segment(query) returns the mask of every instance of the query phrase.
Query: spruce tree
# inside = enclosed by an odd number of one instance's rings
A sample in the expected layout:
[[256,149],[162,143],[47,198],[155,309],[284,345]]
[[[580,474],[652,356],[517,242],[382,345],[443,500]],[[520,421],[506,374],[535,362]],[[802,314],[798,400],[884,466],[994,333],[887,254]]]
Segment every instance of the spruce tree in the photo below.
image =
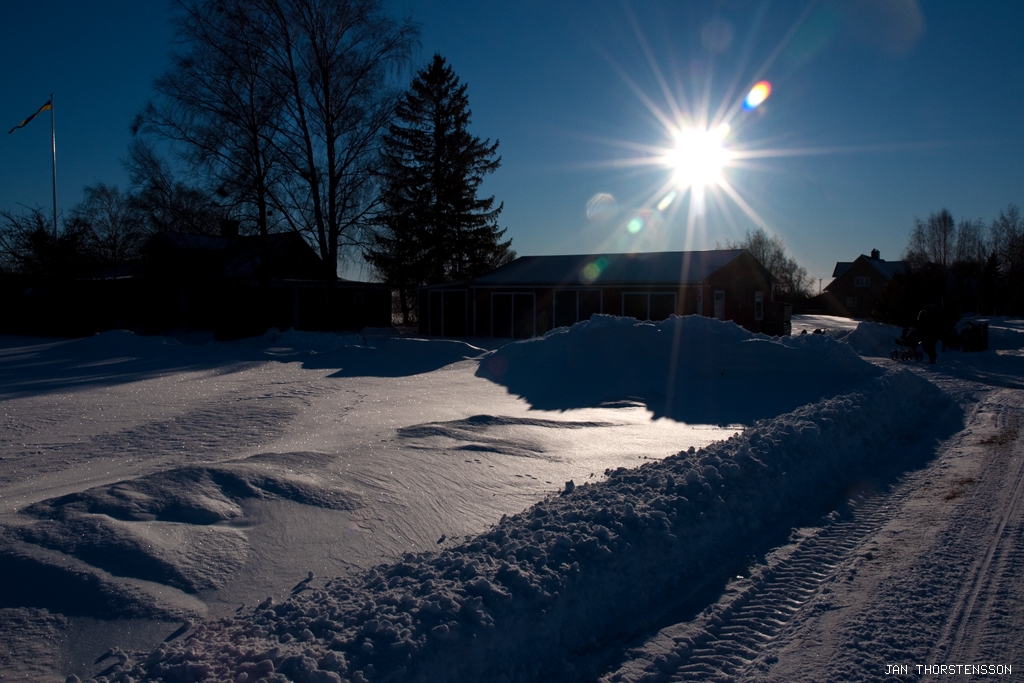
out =
[[471,116],[465,87],[443,57],[436,54],[429,66],[419,72],[396,108],[395,117],[382,144],[381,211],[377,220],[378,228],[366,257],[382,277],[394,284],[401,294],[403,316],[408,323],[413,289],[419,285],[462,280],[477,276],[514,258],[510,240],[502,241],[505,232],[497,223],[504,204],[495,205],[494,197],[481,198],[476,195],[485,176],[499,168],[498,141],[482,140],[467,131]]

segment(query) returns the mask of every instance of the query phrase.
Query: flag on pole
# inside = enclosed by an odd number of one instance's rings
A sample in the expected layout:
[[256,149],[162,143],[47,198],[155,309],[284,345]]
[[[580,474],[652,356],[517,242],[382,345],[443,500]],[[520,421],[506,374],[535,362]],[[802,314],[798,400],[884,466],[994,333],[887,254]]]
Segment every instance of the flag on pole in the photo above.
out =
[[25,126],[26,125],[43,111],[52,110],[52,98],[39,108],[39,110],[24,120],[18,125],[11,129],[8,134],[12,133],[16,130]]

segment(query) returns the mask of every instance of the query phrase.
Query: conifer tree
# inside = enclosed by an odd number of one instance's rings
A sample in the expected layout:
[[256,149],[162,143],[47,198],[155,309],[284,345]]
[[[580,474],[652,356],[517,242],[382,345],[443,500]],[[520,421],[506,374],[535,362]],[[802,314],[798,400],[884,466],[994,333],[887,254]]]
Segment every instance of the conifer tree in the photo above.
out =
[[381,211],[376,222],[378,227],[366,257],[383,278],[393,283],[400,292],[403,316],[407,323],[412,305],[411,292],[418,285],[461,280],[482,274],[514,258],[510,240],[501,241],[505,232],[497,223],[504,204],[494,205],[494,197],[481,198],[476,195],[485,176],[499,168],[498,145],[468,133],[471,116],[465,87],[442,56],[435,54],[431,63],[418,73],[396,108],[395,118],[384,139],[381,178]]

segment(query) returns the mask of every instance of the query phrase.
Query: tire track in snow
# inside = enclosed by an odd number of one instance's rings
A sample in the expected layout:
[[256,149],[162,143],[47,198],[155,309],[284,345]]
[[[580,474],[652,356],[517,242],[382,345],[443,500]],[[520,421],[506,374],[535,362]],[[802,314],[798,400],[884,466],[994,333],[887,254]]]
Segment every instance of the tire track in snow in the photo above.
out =
[[[1024,448],[1018,438],[1021,422],[1020,407],[1004,403],[997,418],[1001,431],[997,436],[981,443],[992,447],[985,470],[1003,475],[993,477],[985,493],[998,499],[998,509],[984,536],[990,539],[984,552],[974,565],[957,598],[941,636],[929,654],[929,662],[973,663],[985,660],[987,656],[1005,656],[1005,641],[998,643],[987,642],[992,631],[1020,634],[1023,618],[1016,607],[1019,601],[1012,598],[1019,590],[1019,577],[1024,569],[1024,550],[1021,543],[1024,529]],[[1006,614],[1010,619],[1009,627],[999,628],[999,617]],[[1006,609],[999,608],[998,602],[1010,602]],[[1004,399],[1011,399],[1008,392],[1003,392]]]
[[748,579],[734,584],[737,593],[730,599],[707,608],[697,624],[681,624],[666,628],[633,654],[638,658],[624,664],[618,671],[601,679],[607,683],[622,681],[652,683],[663,681],[733,681],[735,673],[757,658],[763,649],[801,610],[838,571],[843,563],[863,541],[881,529],[910,492],[901,489],[849,500],[849,512],[845,517],[834,512],[826,518],[826,525],[812,531],[796,543],[774,554],[767,567]]

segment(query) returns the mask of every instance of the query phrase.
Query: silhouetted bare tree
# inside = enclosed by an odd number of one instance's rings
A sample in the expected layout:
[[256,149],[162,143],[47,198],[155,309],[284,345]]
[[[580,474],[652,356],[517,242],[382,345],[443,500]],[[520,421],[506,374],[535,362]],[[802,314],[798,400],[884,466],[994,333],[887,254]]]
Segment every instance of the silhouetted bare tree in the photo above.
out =
[[737,249],[746,249],[778,280],[776,294],[778,300],[791,302],[812,296],[812,281],[805,268],[799,265],[796,260],[786,253],[784,242],[776,235],[770,235],[761,227],[752,232],[748,230],[743,240],[737,242],[727,241],[726,248]]
[[981,219],[961,219],[957,225],[955,246],[952,260],[954,264],[967,264],[976,265],[980,268],[984,266],[991,252],[985,236],[985,225]]
[[87,273],[94,265],[91,249],[92,235],[88,225],[77,219],[65,221],[58,236],[53,235],[53,216],[36,207],[20,215],[7,210],[0,211],[0,265],[5,271],[31,277],[37,281],[51,282],[72,280]]
[[271,210],[283,226],[305,233],[319,249],[328,283],[337,279],[337,262],[347,247],[363,244],[362,229],[376,201],[375,172],[380,136],[391,119],[398,94],[391,81],[406,65],[418,31],[409,21],[395,22],[384,10],[383,0],[178,0],[178,36],[184,47],[169,71],[154,84],[160,98],[141,113],[135,130],[154,133],[183,147],[183,160],[205,173],[218,200],[233,208],[248,207],[262,235],[274,228]]
[[396,22],[384,12],[381,0],[260,0],[256,3],[265,14],[271,83],[284,108],[276,143],[289,177],[279,198],[284,215],[294,228],[308,233],[319,248],[328,282],[336,279],[338,262],[346,248],[365,244],[364,228],[377,203],[376,174],[381,136],[392,119],[399,92],[391,83],[407,64],[418,33],[411,21]]
[[172,56],[172,67],[153,83],[158,98],[146,105],[133,124],[133,133],[145,132],[175,143],[183,161],[200,173],[208,190],[233,214],[250,222],[265,240],[271,229],[272,191],[282,171],[276,137],[284,105],[270,84],[267,36],[268,18],[249,0],[176,0],[176,36],[182,49]]
[[127,263],[137,257],[141,246],[147,236],[142,217],[136,205],[128,194],[121,192],[119,188],[101,183],[86,188],[84,200],[72,213],[74,219],[80,222],[82,229],[86,228],[93,254],[99,264],[116,267]]
[[145,230],[151,233],[162,231],[172,231],[194,234],[217,235],[220,230],[220,222],[224,215],[224,210],[209,193],[194,185],[190,185],[176,178],[167,162],[161,158],[152,145],[142,139],[136,139],[130,144],[126,167],[129,173],[131,202],[143,222]]
[[925,222],[916,218],[904,258],[913,267],[920,267],[927,263],[947,267],[952,264],[956,250],[956,223],[949,211],[944,208],[937,212],[933,212]]
[[1024,311],[1024,217],[1016,205],[1010,204],[993,220],[990,228],[995,267],[1000,279],[999,284],[1004,291],[997,294],[997,298],[1007,309],[1017,313]]

